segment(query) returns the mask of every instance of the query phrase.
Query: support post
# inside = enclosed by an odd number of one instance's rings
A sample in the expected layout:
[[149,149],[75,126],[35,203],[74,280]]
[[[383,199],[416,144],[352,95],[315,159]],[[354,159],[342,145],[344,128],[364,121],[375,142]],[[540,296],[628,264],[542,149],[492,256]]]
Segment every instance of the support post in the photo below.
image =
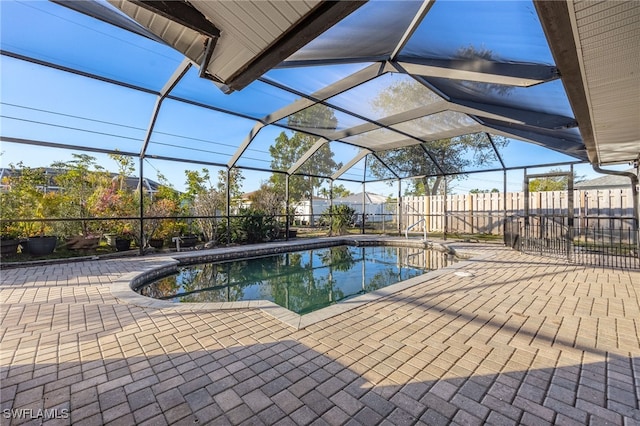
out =
[[566,243],[567,259],[570,263],[572,260],[573,245],[574,213],[574,168],[572,163],[570,166],[570,173],[567,177],[568,187],[567,201],[568,217],[568,223],[566,237]]
[[397,218],[398,234],[402,234],[401,216],[402,218],[402,207],[401,186],[401,179],[398,179],[398,183],[397,210]]
[[144,157],[140,155],[139,162],[140,173],[139,188],[139,223],[140,227],[139,234],[139,254],[142,255],[144,254],[144,248],[145,244],[144,235],[144,207],[143,184],[144,178],[143,167]]
[[365,156],[364,169],[362,185],[362,211],[361,230],[361,234],[365,233],[366,208],[366,187],[367,165],[367,161],[369,157],[367,156],[366,158]]
[[332,236],[333,224],[333,216],[334,212],[333,205],[333,184],[334,180],[330,178],[329,183],[329,235]]
[[447,179],[445,175],[444,180],[444,190],[443,203],[444,219],[444,223],[443,238],[446,242],[448,229],[447,206]]
[[424,207],[425,217],[424,226],[424,230],[425,242],[427,238],[427,233],[431,228],[431,196],[424,195]]
[[524,219],[525,229],[527,229],[529,224],[529,179],[527,173],[527,169],[526,167],[523,169],[524,173],[524,181],[523,186],[524,198],[523,203],[524,201]]
[[503,219],[502,224],[503,238],[506,234],[506,229],[507,213],[507,171],[503,169]]
[[363,180],[362,187],[363,191],[362,200],[362,215],[361,230],[361,234],[365,234],[365,230],[366,210],[366,185],[364,181]]
[[230,210],[230,204],[231,200],[230,189],[231,169],[227,166],[226,173],[226,209],[227,231],[226,229],[227,237],[227,244],[231,243],[231,233]]
[[289,240],[290,218],[290,209],[289,202],[290,204],[289,193],[289,174],[286,174],[285,185],[285,213],[286,217],[285,234],[285,240],[287,241]]
[[468,208],[469,216],[469,220],[472,236],[474,233],[474,215],[473,196],[470,192],[467,197]]

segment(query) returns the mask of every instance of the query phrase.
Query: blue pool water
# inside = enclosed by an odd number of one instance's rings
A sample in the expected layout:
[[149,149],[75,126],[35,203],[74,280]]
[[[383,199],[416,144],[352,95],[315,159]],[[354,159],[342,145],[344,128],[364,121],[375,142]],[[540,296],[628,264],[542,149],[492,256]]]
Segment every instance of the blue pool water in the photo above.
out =
[[184,266],[176,274],[159,279],[136,289],[138,293],[152,298],[192,303],[245,301],[250,300],[268,300],[299,314],[305,314],[355,296],[373,291],[447,265],[454,260],[446,254],[437,251],[413,248],[385,247],[378,246],[358,247],[342,246],[308,250],[240,260]]

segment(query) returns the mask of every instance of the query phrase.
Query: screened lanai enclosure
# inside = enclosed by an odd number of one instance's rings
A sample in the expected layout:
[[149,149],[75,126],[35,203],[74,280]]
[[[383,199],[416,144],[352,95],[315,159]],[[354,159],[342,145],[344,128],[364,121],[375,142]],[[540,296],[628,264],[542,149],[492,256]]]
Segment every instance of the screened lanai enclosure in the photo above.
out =
[[[21,225],[22,238],[39,230],[61,234],[133,233],[142,252],[153,231],[180,245],[180,235],[193,234],[224,245],[234,240],[234,220],[254,228],[276,221],[267,239],[290,238],[297,210],[306,205],[306,226],[332,226],[334,199],[389,183],[388,208],[370,221],[383,224],[385,232],[426,231],[428,211],[407,214],[404,195],[445,196],[454,179],[498,172],[502,181],[495,185],[505,198],[493,208],[502,232],[519,238],[518,248],[562,245],[559,252],[596,250],[590,243],[616,246],[616,256],[638,257],[637,167],[640,151],[640,2],[430,1],[125,1],[7,1],[1,1],[1,128],[4,195],[19,188],[26,197],[41,191],[31,211],[15,198],[3,207],[3,230]],[[604,173],[608,165],[631,164],[632,172],[612,172],[628,177],[632,200],[623,221],[606,227],[604,234],[575,234],[573,207],[567,204],[555,219],[534,220],[528,206],[509,211],[506,201],[508,173],[529,176],[541,168],[562,170],[572,182],[574,165],[591,164]],[[452,231],[445,200],[440,231]],[[133,188],[125,181],[133,176],[149,184]],[[365,233],[367,217],[353,221]],[[52,202],[54,192],[68,198]]]

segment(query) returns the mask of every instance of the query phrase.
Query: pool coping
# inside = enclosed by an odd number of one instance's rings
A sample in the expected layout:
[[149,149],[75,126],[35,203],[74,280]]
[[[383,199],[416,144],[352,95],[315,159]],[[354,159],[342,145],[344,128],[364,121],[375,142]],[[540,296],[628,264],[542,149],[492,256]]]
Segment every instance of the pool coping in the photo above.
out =
[[[192,311],[196,312],[209,311],[251,309],[258,309],[295,329],[299,330],[324,320],[422,283],[427,282],[446,274],[450,274],[472,261],[480,260],[495,255],[491,254],[480,255],[470,252],[459,252],[445,243],[431,240],[403,239],[396,237],[349,236],[347,237],[331,237],[244,246],[228,247],[178,253],[144,259],[146,264],[140,269],[123,275],[111,285],[111,294],[123,302],[149,309],[157,309],[168,312],[177,311]],[[428,248],[450,253],[460,257],[460,261],[442,268],[391,285],[375,291],[341,301],[332,305],[304,315],[299,315],[270,301],[264,300],[229,302],[185,303],[181,304],[169,301],[159,300],[138,294],[133,289],[150,280],[176,272],[180,266],[205,262],[222,261],[275,254],[294,251],[330,247],[345,244],[360,246],[382,246]]]

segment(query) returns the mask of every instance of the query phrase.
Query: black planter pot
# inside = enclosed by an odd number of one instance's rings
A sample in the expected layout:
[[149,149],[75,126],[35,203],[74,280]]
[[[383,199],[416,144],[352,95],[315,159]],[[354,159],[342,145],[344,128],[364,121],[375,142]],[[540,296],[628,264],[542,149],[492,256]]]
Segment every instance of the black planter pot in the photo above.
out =
[[55,249],[57,242],[57,236],[38,236],[34,237],[28,237],[28,251],[30,255],[35,256],[44,256],[52,253]]
[[121,238],[116,238],[115,241],[115,246],[117,251],[126,251],[130,250],[131,244],[131,239]]
[[4,257],[7,256],[12,256],[17,254],[17,250],[19,243],[20,245],[20,240],[16,239],[0,239],[0,256]]
[[156,249],[160,249],[162,248],[164,244],[164,240],[159,238],[151,238],[153,239],[149,239],[148,244],[152,247]]
[[180,236],[180,246],[184,248],[190,247],[194,247],[198,244],[199,240],[198,236],[196,235],[182,235],[184,236]]

